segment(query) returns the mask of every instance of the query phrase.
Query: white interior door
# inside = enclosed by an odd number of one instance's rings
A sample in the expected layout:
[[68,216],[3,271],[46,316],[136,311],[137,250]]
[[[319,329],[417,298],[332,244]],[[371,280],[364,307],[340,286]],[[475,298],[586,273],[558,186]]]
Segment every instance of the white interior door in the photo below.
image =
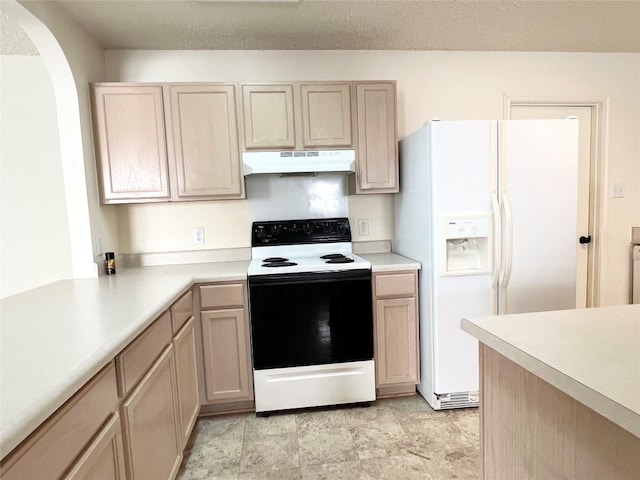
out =
[[500,202],[502,206],[503,248],[503,265],[500,280],[500,313],[517,313],[575,308],[576,288],[576,267],[578,176],[578,120],[519,120],[500,122]]
[[[577,229],[579,236],[594,236],[594,230],[591,212],[593,207],[592,182],[592,146],[592,106],[535,105],[512,105],[510,111],[510,119],[560,119],[572,116],[579,118],[578,184]],[[588,293],[589,286],[593,281],[593,274],[589,267],[589,257],[593,243],[583,244],[576,243],[576,308],[583,308],[594,303],[588,300]]]

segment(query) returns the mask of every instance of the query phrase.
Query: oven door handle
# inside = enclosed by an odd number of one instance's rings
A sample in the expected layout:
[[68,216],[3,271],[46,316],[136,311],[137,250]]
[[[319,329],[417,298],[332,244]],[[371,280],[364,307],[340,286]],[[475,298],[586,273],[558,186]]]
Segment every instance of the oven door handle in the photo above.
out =
[[371,279],[371,269],[353,269],[355,270],[337,271],[310,272],[279,274],[249,276],[248,279],[249,286],[284,284],[317,283],[346,280],[363,279]]

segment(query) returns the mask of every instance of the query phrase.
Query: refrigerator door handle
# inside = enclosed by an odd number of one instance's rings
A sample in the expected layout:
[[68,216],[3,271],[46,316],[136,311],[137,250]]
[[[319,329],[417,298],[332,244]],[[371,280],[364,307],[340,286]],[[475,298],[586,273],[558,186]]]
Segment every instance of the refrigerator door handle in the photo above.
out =
[[491,276],[491,284],[492,288],[496,288],[501,274],[502,263],[501,248],[501,232],[502,228],[501,221],[501,212],[496,191],[492,191],[491,197],[493,224],[493,259],[492,264],[493,264]]
[[513,233],[512,210],[510,201],[507,193],[503,191],[502,198],[503,200],[502,205],[504,209],[505,217],[505,250],[504,248],[505,256],[505,260],[502,275],[500,281],[502,290],[506,291],[510,280],[513,258]]

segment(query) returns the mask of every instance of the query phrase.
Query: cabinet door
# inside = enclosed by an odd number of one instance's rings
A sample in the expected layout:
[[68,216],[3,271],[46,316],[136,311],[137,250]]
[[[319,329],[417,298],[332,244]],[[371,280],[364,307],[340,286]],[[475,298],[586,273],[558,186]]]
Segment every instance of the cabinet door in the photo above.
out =
[[294,120],[293,87],[292,83],[284,85],[242,85],[243,105],[244,145],[246,149],[256,149],[260,148],[271,149],[285,148],[290,149],[295,147],[295,127]]
[[319,84],[312,83],[300,85],[302,121],[302,139],[304,148],[325,147],[352,147],[351,88],[351,83],[333,84]]
[[200,406],[199,402],[196,363],[195,318],[191,318],[173,340],[176,360],[176,372],[178,400],[179,423],[180,427],[181,443],[183,449],[186,444],[193,427],[196,421]]
[[223,400],[249,400],[253,398],[248,320],[243,308],[201,312],[206,395],[208,401]]
[[234,85],[172,85],[168,87],[171,106],[171,113],[169,121],[172,130],[171,141],[170,158],[175,167],[177,186],[177,195],[179,199],[190,199],[194,197],[241,197],[243,192],[237,132],[235,91]]
[[377,387],[387,385],[413,383],[418,382],[418,335],[415,297],[403,298],[376,300],[376,330],[375,357],[377,373]]
[[115,413],[71,470],[64,478],[64,480],[125,480],[124,462],[120,419],[119,415]]
[[104,203],[116,203],[141,199],[169,199],[169,188],[162,90],[160,86],[106,86],[94,85],[93,90],[94,124],[96,140],[96,151],[99,162],[98,176],[101,182]]
[[357,193],[395,193],[399,192],[398,169],[398,158],[396,124],[396,102],[395,83],[361,83],[356,85],[357,106],[358,142],[357,151]]
[[182,452],[177,428],[176,415],[175,361],[173,348],[169,345],[137,387],[122,405],[122,413],[124,428],[124,439],[128,480],[162,480],[175,478],[182,458]]

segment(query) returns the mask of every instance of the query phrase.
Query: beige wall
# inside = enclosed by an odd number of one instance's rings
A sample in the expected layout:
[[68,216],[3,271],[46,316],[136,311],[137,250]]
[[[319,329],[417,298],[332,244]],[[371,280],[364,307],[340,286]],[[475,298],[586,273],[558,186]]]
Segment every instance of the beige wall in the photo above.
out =
[[[53,80],[54,90],[58,104],[58,125],[61,135],[62,161],[67,193],[67,207],[71,234],[72,250],[75,256],[83,255],[75,261],[83,264],[74,270],[74,276],[81,276],[84,265],[90,263],[95,276],[94,260],[100,260],[100,253],[97,248],[96,239],[101,238],[102,250],[119,250],[117,230],[117,211],[113,206],[100,206],[97,186],[92,131],[89,92],[89,82],[103,81],[105,77],[104,51],[95,39],[89,35],[54,4],[46,1],[31,1],[24,4],[32,19],[25,15],[16,18],[38,48]],[[7,11],[11,15],[18,16],[21,7]]]
[[[419,128],[425,121],[435,117],[443,119],[490,119],[503,118],[504,95],[549,98],[603,98],[607,100],[606,165],[604,175],[605,187],[616,181],[625,181],[627,195],[622,199],[605,198],[604,205],[603,257],[601,272],[601,304],[628,303],[630,270],[629,239],[630,227],[640,223],[640,54],[596,54],[469,52],[382,52],[322,51],[318,52],[270,51],[106,51],[107,79],[114,81],[214,81],[392,79],[398,81],[398,130],[401,137]],[[155,221],[152,215],[162,207],[121,207],[122,215],[136,218],[137,225],[121,225],[121,243],[136,251],[147,249],[191,249],[191,238],[184,233],[199,215],[215,215],[229,226],[229,237],[241,239],[247,223],[236,218],[231,222],[229,216],[238,214],[238,209],[226,209],[211,205],[203,212],[200,207],[185,205],[170,212],[163,210],[162,224],[173,226],[162,241],[151,240],[145,232]],[[351,219],[369,217],[371,224],[371,240],[391,238],[393,231],[392,199],[388,196],[349,197]],[[183,232],[179,241],[176,232]]]
[[1,139],[0,167],[0,299],[11,295],[72,276],[70,246],[63,177],[54,93],[47,70],[40,56],[0,56],[0,118]]

